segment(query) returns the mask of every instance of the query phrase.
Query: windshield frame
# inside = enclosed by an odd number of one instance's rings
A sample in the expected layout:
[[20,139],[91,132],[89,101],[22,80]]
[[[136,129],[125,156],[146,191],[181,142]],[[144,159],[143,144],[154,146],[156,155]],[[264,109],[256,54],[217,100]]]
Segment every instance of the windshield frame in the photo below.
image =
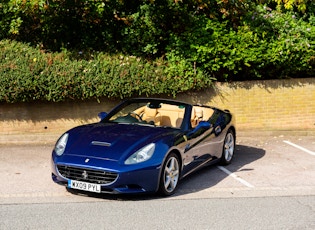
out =
[[[100,123],[113,123],[139,125],[143,125],[156,127],[160,127],[178,129],[182,129],[187,130],[189,127],[191,110],[192,106],[190,104],[183,102],[172,100],[165,99],[147,98],[134,98],[136,99],[131,99],[123,101],[111,110],[108,114]],[[136,119],[129,118],[124,120],[124,119],[117,120],[118,114],[126,108],[133,104],[139,104],[143,106],[147,105],[153,109],[163,109],[158,106],[161,105],[165,107],[165,105],[175,108],[176,107],[183,111],[181,124],[177,127],[174,125],[161,125],[154,123],[154,124],[146,122],[141,122]]]

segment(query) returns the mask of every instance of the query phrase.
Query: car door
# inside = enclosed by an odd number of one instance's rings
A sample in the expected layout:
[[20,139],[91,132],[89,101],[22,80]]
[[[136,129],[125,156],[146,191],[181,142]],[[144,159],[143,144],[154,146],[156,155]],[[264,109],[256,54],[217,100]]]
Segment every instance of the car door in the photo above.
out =
[[210,117],[206,117],[207,121],[200,122],[201,125],[196,127],[187,133],[187,143],[185,147],[184,160],[184,173],[188,173],[193,170],[197,167],[199,167],[212,160],[220,158],[222,155],[223,148],[224,134],[226,126],[226,117],[224,116],[224,112],[215,109],[213,113]]
[[212,159],[216,159],[221,157],[222,156],[224,137],[225,139],[226,125],[226,117],[224,116],[224,112],[223,112],[219,110],[215,110],[213,114],[209,119],[208,121],[210,124],[212,128],[210,133],[209,134],[206,138],[204,138],[202,145],[201,154],[210,155]]
[[183,158],[183,171],[184,175],[187,174],[193,170],[209,161],[212,157],[207,150],[207,144],[210,137],[211,139],[212,128],[209,122],[204,120],[209,118],[210,114],[208,117],[203,117],[203,111],[201,106],[195,106],[199,108],[196,109],[192,107],[190,116],[191,126],[187,132],[184,136],[185,142]]

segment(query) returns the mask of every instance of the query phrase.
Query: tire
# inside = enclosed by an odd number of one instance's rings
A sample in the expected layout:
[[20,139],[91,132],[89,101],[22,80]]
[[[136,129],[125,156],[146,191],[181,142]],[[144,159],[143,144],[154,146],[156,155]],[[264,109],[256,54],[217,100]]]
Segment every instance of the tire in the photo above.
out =
[[221,159],[220,163],[222,164],[220,165],[226,165],[230,164],[232,160],[234,155],[235,145],[235,138],[234,134],[232,130],[228,130],[228,131],[225,137],[223,147]]
[[164,196],[169,196],[173,194],[174,194],[178,184],[180,176],[180,165],[178,156],[174,153],[170,153],[167,157],[163,166],[159,185],[159,193]]

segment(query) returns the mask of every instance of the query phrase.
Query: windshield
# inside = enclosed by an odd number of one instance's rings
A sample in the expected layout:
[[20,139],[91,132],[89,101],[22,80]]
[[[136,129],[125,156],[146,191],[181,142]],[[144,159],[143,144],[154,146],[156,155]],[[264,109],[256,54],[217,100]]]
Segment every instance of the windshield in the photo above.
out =
[[148,125],[166,127],[176,128],[180,128],[182,124],[186,108],[185,105],[179,104],[169,103],[155,100],[153,101],[137,101],[129,103],[123,105],[112,113],[110,115],[106,120],[111,122],[122,123],[128,123],[144,125]]

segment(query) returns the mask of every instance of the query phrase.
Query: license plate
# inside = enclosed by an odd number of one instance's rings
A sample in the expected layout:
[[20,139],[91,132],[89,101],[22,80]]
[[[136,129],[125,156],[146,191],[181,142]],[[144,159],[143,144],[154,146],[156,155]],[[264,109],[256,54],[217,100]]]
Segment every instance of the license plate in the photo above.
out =
[[69,180],[68,183],[68,187],[71,188],[86,191],[98,193],[102,192],[101,191],[101,186],[98,184],[96,184],[84,182],[72,180]]

